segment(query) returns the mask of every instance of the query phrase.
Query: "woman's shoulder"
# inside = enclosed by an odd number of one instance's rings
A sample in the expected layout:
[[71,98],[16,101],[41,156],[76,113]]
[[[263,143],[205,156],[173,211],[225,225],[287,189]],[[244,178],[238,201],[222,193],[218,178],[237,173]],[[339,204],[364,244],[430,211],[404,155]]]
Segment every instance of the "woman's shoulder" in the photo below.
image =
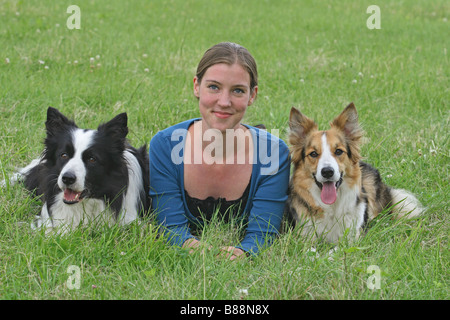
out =
[[271,176],[276,175],[281,171],[285,171],[289,169],[289,149],[286,143],[279,137],[281,131],[277,129],[267,130],[249,126],[245,125],[251,132],[256,143],[254,143],[255,151],[254,162],[256,166],[257,173],[256,177],[261,178],[265,176]]
[[171,138],[175,135],[178,136],[183,133],[187,133],[187,131],[191,124],[196,121],[200,119],[196,118],[192,119],[186,120],[171,126],[159,131],[153,136],[152,140],[157,139]]
[[265,145],[269,147],[278,146],[280,149],[280,151],[288,151],[288,147],[284,140],[280,138],[280,130],[278,129],[263,129],[256,127],[248,125],[244,125],[249,129],[250,129],[257,141],[258,145],[262,143]]

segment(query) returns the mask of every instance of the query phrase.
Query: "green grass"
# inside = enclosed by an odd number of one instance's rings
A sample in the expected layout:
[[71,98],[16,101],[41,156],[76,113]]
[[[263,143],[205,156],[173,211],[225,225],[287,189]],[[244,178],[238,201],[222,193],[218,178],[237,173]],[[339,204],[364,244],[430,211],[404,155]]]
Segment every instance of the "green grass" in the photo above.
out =
[[[95,127],[123,110],[129,113],[130,141],[135,145],[147,144],[158,131],[183,120],[199,115],[192,89],[192,80],[197,64],[206,48],[221,41],[234,41],[246,46],[257,60],[259,71],[259,97],[248,110],[245,120],[249,124],[264,123],[269,129],[276,128],[285,139],[290,107],[296,106],[324,127],[351,101],[355,103],[368,140],[362,148],[365,160],[378,167],[387,184],[413,191],[427,208],[422,217],[412,221],[394,221],[384,217],[373,222],[366,236],[354,243],[342,243],[339,250],[330,257],[327,244],[313,244],[288,230],[274,245],[255,258],[231,263],[216,257],[217,249],[189,255],[186,251],[167,247],[157,236],[155,224],[103,230],[78,230],[66,237],[45,237],[41,232],[33,232],[27,227],[40,207],[20,186],[0,188],[0,299],[449,299],[448,215],[449,211],[449,104],[448,21],[449,5],[447,1],[377,1],[381,11],[381,30],[369,30],[366,26],[368,2],[354,1],[88,1],[0,1],[0,130],[0,179],[9,176],[15,168],[26,164],[41,153],[46,109],[50,104],[73,118],[83,127]],[[215,222],[204,231],[203,239],[215,248],[236,243],[242,230]],[[81,9],[81,30],[66,29],[67,7],[76,3]],[[381,273],[381,288],[373,290],[367,288],[367,267],[377,265]],[[81,270],[80,289],[69,289],[67,268],[73,264]],[[316,254],[309,250],[314,245]]]

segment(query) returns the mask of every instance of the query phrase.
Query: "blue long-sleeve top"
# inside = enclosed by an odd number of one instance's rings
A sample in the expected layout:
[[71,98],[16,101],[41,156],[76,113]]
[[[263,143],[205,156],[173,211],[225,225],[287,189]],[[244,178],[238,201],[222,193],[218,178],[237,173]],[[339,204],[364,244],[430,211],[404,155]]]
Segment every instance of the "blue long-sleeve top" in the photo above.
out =
[[[282,140],[266,131],[253,127],[245,125],[251,132],[254,148],[253,163],[248,201],[245,205],[242,218],[248,218],[244,239],[236,247],[255,256],[260,249],[271,245],[280,228],[285,204],[287,197],[290,169],[290,163],[288,147]],[[149,149],[150,163],[150,195],[152,199],[152,206],[156,216],[157,222],[161,225],[170,245],[181,246],[186,240],[192,237],[189,223],[202,224],[203,222],[194,217],[188,208],[184,190],[184,166],[183,159],[185,142],[189,126],[200,119],[191,119],[158,132],[151,140]]]

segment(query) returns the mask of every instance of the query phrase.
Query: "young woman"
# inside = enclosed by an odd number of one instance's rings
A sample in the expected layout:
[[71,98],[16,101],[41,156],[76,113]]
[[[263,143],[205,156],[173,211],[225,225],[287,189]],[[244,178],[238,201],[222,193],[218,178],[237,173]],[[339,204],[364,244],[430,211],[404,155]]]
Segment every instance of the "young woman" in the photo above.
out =
[[257,95],[257,67],[254,59],[244,47],[233,43],[219,43],[206,51],[198,66],[193,82],[194,94],[198,99],[201,118],[187,120],[157,133],[150,142],[150,194],[157,219],[164,231],[170,244],[188,248],[198,248],[201,242],[191,234],[191,227],[202,225],[209,220],[214,213],[221,215],[225,220],[229,219],[232,211],[234,218],[246,220],[246,234],[239,245],[221,248],[231,260],[244,254],[257,254],[260,249],[271,244],[276,236],[280,227],[287,194],[290,167],[288,148],[284,142],[268,132],[241,123],[247,109],[254,101]]

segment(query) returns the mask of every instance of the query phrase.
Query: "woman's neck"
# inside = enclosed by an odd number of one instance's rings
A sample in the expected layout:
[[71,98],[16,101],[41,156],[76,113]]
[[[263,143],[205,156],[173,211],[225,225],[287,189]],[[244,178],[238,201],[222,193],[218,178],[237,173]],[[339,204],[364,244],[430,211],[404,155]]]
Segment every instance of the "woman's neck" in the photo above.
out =
[[[207,128],[202,121],[194,122],[191,133],[193,138],[194,148],[195,152],[201,152],[204,162],[208,163],[227,164],[242,164],[251,162],[253,150],[251,133],[248,128],[240,124],[238,128],[228,129],[225,131],[220,131],[216,129]],[[201,146],[201,151],[198,149],[195,146]]]

